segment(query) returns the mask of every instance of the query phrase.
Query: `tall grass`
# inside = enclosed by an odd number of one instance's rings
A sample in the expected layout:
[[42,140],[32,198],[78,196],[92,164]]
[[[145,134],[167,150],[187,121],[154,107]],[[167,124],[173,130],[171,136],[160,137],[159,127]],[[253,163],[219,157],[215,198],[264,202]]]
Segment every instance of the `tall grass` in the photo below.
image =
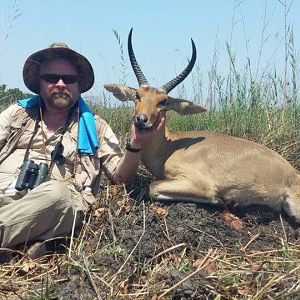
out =
[[[218,72],[219,54],[216,46],[213,53],[211,66],[206,75],[200,65],[196,65],[191,75],[192,81],[192,94],[190,100],[205,104],[209,111],[200,115],[180,116],[172,112],[168,113],[167,124],[172,130],[212,130],[256,141],[269,147],[279,152],[292,162],[296,167],[300,168],[300,140],[298,136],[300,129],[300,106],[298,86],[299,78],[299,57],[295,46],[293,28],[288,22],[288,16],[292,2],[282,1],[284,19],[284,44],[283,73],[280,77],[277,67],[262,66],[262,55],[267,39],[267,17],[265,9],[262,21],[261,36],[256,67],[251,60],[248,51],[248,42],[245,33],[246,64],[241,68],[237,64],[237,60],[233,48],[232,34],[229,42],[225,42],[229,64],[228,73],[224,75]],[[129,107],[121,108],[110,108],[102,107],[98,112],[107,119],[115,132],[122,138],[130,127],[130,111]],[[124,72],[130,70],[125,65],[123,46],[120,35],[114,31],[120,49],[121,65],[121,82],[124,82]],[[177,89],[178,97],[187,99],[187,89],[184,82]],[[236,1],[236,8],[240,8],[241,2]],[[244,22],[241,23],[245,32]],[[231,24],[235,23],[234,17]],[[204,83],[207,76],[207,84]],[[207,95],[205,100],[203,95]]]
[[[18,6],[18,2],[17,0],[13,0],[7,20],[2,15],[3,19],[2,21],[3,27],[3,32],[1,36],[0,34],[0,55],[2,54],[6,40],[7,40],[12,29],[14,21],[20,16],[20,11]],[[14,99],[12,99],[16,89],[11,89],[12,93],[5,93],[6,85],[4,84],[5,85],[0,85],[0,111],[1,111],[6,107],[10,105]],[[0,80],[1,78],[1,72],[0,74]]]
[[3,20],[3,34],[0,38],[0,56],[3,50],[4,46],[4,45],[9,36],[10,32],[11,32],[14,21],[20,16],[20,12],[17,0],[13,0],[12,3],[11,9],[9,13],[8,18],[7,20]]
[[[225,223],[221,214],[216,211],[210,215],[197,213],[200,209],[189,206],[184,207],[166,206],[168,213],[165,217],[158,213],[156,204],[134,203],[129,200],[123,186],[108,186],[102,193],[97,204],[99,208],[89,215],[78,238],[70,245],[68,257],[56,254],[45,260],[31,261],[24,255],[12,265],[0,265],[0,295],[6,298],[24,298],[49,299],[59,298],[53,291],[58,287],[58,294],[69,295],[69,289],[76,295],[93,295],[100,299],[105,296],[109,299],[143,297],[162,299],[159,295],[171,296],[172,289],[180,282],[188,288],[196,285],[202,298],[218,299],[291,299],[299,294],[299,244],[281,218],[282,229],[267,217],[249,218],[242,233],[236,232]],[[240,72],[233,49],[233,39],[226,43],[229,70],[225,75],[218,72],[219,55],[216,47],[214,51],[211,67],[206,74],[198,64],[191,75],[192,83],[192,101],[207,105],[208,112],[198,115],[180,116],[173,112],[168,113],[167,126],[174,130],[213,130],[253,140],[266,145],[278,151],[300,169],[299,117],[300,111],[298,86],[299,78],[298,57],[294,42],[294,33],[287,21],[289,6],[286,1],[281,3],[284,7],[285,27],[285,40],[284,73],[280,77],[275,65],[271,71],[259,73],[261,58],[253,72],[251,57],[247,54],[247,63]],[[109,123],[122,142],[131,125],[132,107],[125,105],[111,108],[110,101],[111,94],[103,93],[101,103],[91,103],[92,109]],[[120,50],[120,83],[126,84],[128,68],[120,35],[114,31]],[[184,222],[178,227],[171,219],[180,213],[181,221],[188,220],[195,215],[194,223]],[[184,83],[177,88],[178,97],[188,98],[187,88]],[[129,229],[136,232],[129,244],[123,242],[132,238],[123,234]],[[265,22],[261,37],[260,58],[265,41]],[[199,259],[203,262],[193,271],[192,264]],[[145,249],[151,245],[154,250],[149,258]],[[170,286],[167,280],[171,277],[176,284]],[[187,237],[183,244],[181,235],[183,231]],[[193,239],[198,240],[196,248]],[[203,83],[207,77],[208,84]],[[193,275],[196,279],[190,282]]]

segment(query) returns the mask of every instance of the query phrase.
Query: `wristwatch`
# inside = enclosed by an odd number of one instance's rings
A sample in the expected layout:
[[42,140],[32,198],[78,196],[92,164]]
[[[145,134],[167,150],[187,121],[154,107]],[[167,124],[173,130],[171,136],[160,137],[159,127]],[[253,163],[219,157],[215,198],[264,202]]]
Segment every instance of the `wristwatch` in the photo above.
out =
[[133,148],[130,141],[130,138],[128,138],[126,142],[126,144],[125,149],[130,152],[136,153],[140,151],[141,149],[142,148],[136,149],[138,148]]

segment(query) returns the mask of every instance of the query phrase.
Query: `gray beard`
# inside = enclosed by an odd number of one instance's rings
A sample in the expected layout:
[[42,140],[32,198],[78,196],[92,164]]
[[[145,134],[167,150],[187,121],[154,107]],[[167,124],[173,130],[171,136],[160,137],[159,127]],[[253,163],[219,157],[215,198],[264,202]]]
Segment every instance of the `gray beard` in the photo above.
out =
[[49,104],[53,107],[57,109],[62,109],[67,108],[72,106],[72,99],[69,97],[65,95],[65,96],[56,95],[52,95],[52,96],[49,100]]

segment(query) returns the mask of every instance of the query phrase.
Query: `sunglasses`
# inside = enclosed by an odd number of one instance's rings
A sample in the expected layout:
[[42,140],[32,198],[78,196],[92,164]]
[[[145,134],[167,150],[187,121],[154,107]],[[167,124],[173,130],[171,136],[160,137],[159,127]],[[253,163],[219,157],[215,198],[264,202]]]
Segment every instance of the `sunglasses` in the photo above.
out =
[[78,75],[72,74],[42,74],[41,76],[40,74],[40,79],[41,79],[49,83],[53,83],[51,84],[57,83],[60,79],[66,84],[72,84],[78,81],[79,77]]
[[64,147],[61,142],[58,142],[55,146],[54,150],[51,153],[51,160],[55,162],[58,165],[63,165],[65,162],[65,157],[63,155]]

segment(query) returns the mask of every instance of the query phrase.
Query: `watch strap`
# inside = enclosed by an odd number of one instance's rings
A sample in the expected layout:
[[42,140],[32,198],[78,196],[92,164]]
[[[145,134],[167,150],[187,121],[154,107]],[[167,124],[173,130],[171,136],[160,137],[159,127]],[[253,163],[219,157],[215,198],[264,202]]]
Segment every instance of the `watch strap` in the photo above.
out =
[[135,153],[139,152],[141,149],[142,148],[137,149],[137,148],[132,147],[130,140],[131,139],[127,139],[127,140],[126,144],[125,149],[130,152]]

